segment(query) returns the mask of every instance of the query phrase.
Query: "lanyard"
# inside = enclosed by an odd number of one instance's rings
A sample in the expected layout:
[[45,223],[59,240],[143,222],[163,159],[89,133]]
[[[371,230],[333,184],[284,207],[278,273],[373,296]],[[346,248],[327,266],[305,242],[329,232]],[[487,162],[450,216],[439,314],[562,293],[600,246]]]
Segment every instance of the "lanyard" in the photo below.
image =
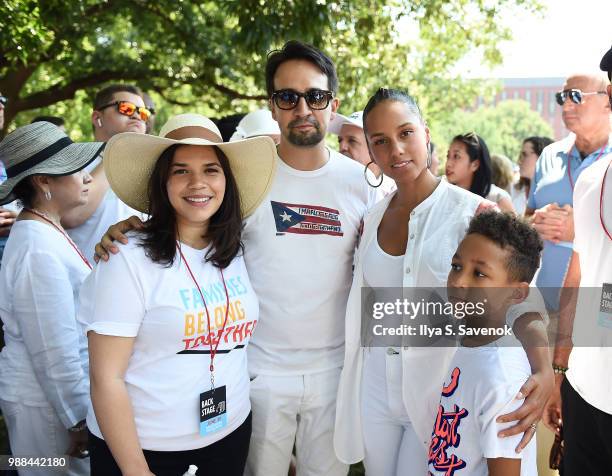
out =
[[[567,153],[568,157],[567,168],[568,174],[568,178],[571,186],[572,192],[574,189],[574,182],[572,178],[571,171],[571,158],[572,160],[571,154],[572,150],[576,147],[574,143]],[[608,144],[607,143],[600,149],[599,153],[593,162],[593,163],[597,161],[602,155],[604,150],[607,146]]]
[[90,270],[93,268],[86,258],[78,248],[76,244],[73,241],[62,229],[46,216],[42,213],[36,210],[29,208],[25,208],[26,211],[31,213],[39,217],[50,224],[62,234],[78,254],[85,264]]
[[210,365],[209,369],[211,374],[211,380],[212,390],[215,390],[214,379],[214,359],[216,355],[219,344],[227,323],[229,308],[229,296],[224,278],[223,271],[221,268],[220,273],[226,296],[226,307],[225,316],[222,329],[218,337],[216,345],[213,347],[211,330],[211,324],[209,311],[202,291],[185,257],[182,252],[179,242],[177,240],[177,248],[181,257],[185,264],[188,272],[198,291],[204,304],[207,318],[209,336],[210,354]]
[[612,236],[610,232],[606,227],[603,216],[603,203],[605,184],[606,177],[611,164],[612,164],[612,159],[606,168],[603,178],[601,187],[600,198],[600,222],[603,229],[608,238],[612,241]]

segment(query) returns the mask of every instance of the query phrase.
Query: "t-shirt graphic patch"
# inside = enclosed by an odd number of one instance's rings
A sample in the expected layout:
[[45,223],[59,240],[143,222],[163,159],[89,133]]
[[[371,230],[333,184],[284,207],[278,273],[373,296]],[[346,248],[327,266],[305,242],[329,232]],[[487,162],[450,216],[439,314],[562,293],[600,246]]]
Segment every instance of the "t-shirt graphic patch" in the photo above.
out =
[[343,236],[343,233],[340,218],[340,212],[335,209],[319,206],[300,204],[293,204],[271,201],[271,205],[275,220],[277,234],[291,233],[300,234],[324,234],[334,236]]
[[[464,408],[460,408],[455,404],[452,409],[445,409],[441,401],[439,406],[432,434],[432,438],[429,450],[428,461],[435,471],[443,472],[445,476],[454,476],[455,472],[460,470],[466,466],[466,462],[455,454],[453,450],[459,448],[461,440],[459,429],[462,419],[468,415],[468,410]],[[451,382],[442,389],[442,398],[452,396],[458,388],[461,373],[460,369],[455,367],[451,374]]]

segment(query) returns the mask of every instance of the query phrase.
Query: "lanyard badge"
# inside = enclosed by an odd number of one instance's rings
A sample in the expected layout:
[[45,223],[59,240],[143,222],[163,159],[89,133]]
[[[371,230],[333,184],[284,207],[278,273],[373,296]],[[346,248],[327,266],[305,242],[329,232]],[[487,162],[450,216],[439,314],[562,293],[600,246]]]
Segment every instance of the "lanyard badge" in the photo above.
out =
[[200,394],[200,436],[207,436],[220,430],[227,426],[227,411],[226,386],[221,386]]
[[227,410],[226,385],[215,388],[214,375],[214,361],[220,341],[227,323],[229,310],[229,296],[222,269],[220,270],[221,278],[224,288],[226,296],[226,308],[224,322],[216,343],[213,347],[213,336],[210,330],[211,326],[210,316],[203,293],[177,241],[177,248],[191,278],[198,290],[205,308],[209,334],[210,356],[210,364],[209,368],[211,383],[211,390],[200,394],[200,403],[199,407],[200,419],[200,436],[207,436],[218,431],[227,426]]
[[602,283],[602,293],[600,303],[599,315],[598,320],[598,325],[601,327],[605,327],[612,330],[612,284],[608,283]]

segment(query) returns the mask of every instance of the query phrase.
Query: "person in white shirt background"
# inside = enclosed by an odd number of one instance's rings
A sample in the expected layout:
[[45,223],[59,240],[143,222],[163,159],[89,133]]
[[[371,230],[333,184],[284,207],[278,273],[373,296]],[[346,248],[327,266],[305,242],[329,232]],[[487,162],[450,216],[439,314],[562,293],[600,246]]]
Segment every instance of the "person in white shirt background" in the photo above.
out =
[[[252,213],[269,191],[276,160],[273,141],[265,136],[222,144],[219,129],[207,118],[192,113],[173,117],[162,127],[159,137],[129,132],[115,135],[106,146],[104,168],[113,191],[131,207],[151,216],[140,231],[135,233],[114,259],[99,263],[82,288],[78,320],[84,325],[89,341],[92,404],[87,416],[90,438],[92,476],[173,476],[184,473],[192,463],[208,474],[242,476],[249,446],[251,423],[246,348],[258,320],[258,302],[244,265],[241,236],[242,216]],[[138,161],[128,160],[136,153]]]
[[474,132],[455,136],[451,142],[447,155],[445,172],[448,182],[470,191],[497,204],[501,211],[508,212],[514,212],[510,196],[507,192],[496,186],[492,183],[491,170],[491,159],[486,142]]
[[379,189],[381,193],[379,198],[382,198],[395,190],[396,186],[394,181],[383,174],[379,167],[371,160],[363,129],[362,111],[357,111],[348,116],[344,116],[338,113],[330,123],[329,128],[329,132],[338,136],[339,152],[361,164],[367,169],[366,176],[370,182],[371,186]]
[[[89,475],[89,462],[73,459],[87,457],[87,433],[85,419],[89,398],[89,384],[87,372],[87,346],[76,320],[78,289],[92,267],[59,224],[61,217],[70,210],[87,202],[91,177],[83,168],[97,157],[103,147],[103,143],[74,143],[56,126],[47,122],[38,122],[14,130],[0,144],[0,158],[6,165],[8,178],[0,187],[0,204],[19,200],[24,207],[12,229],[6,246],[0,277],[0,317],[4,324],[5,346],[0,354],[0,405],[7,426],[13,455],[57,457],[67,454],[71,457],[68,468],[61,469],[63,475]],[[48,468],[20,468],[19,475],[48,475]]]
[[[362,348],[361,302],[362,288],[387,288],[444,287],[453,255],[467,228],[470,219],[481,210],[496,206],[481,197],[435,177],[428,168],[429,133],[416,102],[406,92],[380,88],[364,108],[364,125],[371,155],[383,172],[396,182],[398,189],[375,206],[366,217],[346,312],[345,356],[337,400],[334,447],[339,459],[347,463],[355,463],[363,459],[367,473],[377,475],[425,474],[427,467],[427,452],[441,388],[454,347]],[[521,420],[511,428],[502,432],[506,437],[525,432],[517,449],[523,448],[535,433],[535,427],[550,392],[553,377],[546,345],[546,333],[540,314],[544,310],[542,301],[524,306],[512,306],[507,317],[508,323],[521,340],[532,342],[531,337],[543,347],[526,347],[534,375],[521,387],[521,393],[528,398],[518,410],[502,417],[505,422]]]
[[[573,228],[575,232],[573,251],[561,293],[559,330],[553,358],[556,385],[543,417],[544,423],[562,439],[564,448],[561,465],[564,476],[591,476],[609,474],[612,457],[612,403],[612,307],[610,298],[612,291],[612,155],[609,151],[580,174],[573,191]],[[601,59],[600,68],[608,73],[608,79],[612,80],[612,47]],[[612,85],[608,84],[606,88],[608,99],[612,105]]]
[[518,162],[519,168],[519,179],[511,188],[510,192],[513,205],[517,214],[523,215],[526,209],[528,196],[530,192],[531,182],[534,178],[536,163],[538,159],[545,147],[551,144],[553,140],[547,137],[535,136],[525,138],[522,144]]
[[[139,214],[119,200],[109,186],[104,171],[103,161],[99,160],[93,163],[88,169],[92,175],[93,181],[90,192],[90,199],[88,203],[71,211],[63,217],[62,222],[71,237],[83,252],[88,259],[93,261],[95,245],[100,239],[109,226],[122,219]],[[131,85],[115,84],[101,90],[95,95],[91,120],[95,141],[106,142],[117,133],[128,132],[145,133],[146,123],[150,116],[150,112],[146,107],[139,89]],[[137,157],[132,157],[128,160],[137,160]]]

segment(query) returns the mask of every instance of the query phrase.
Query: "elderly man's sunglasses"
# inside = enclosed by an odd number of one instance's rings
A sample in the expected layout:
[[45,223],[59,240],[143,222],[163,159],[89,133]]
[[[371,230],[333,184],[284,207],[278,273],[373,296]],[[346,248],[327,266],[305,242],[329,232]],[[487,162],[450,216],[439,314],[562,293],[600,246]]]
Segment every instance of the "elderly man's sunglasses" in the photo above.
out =
[[574,104],[582,104],[585,96],[598,95],[607,95],[607,92],[603,91],[589,92],[584,92],[579,89],[568,89],[556,93],[555,95],[557,103],[562,107],[568,97]]
[[298,104],[300,98],[304,98],[309,107],[314,110],[321,110],[326,108],[333,97],[333,93],[329,91],[317,89],[312,89],[304,93],[301,93],[291,89],[284,89],[273,92],[272,97],[274,102],[280,109],[287,110],[294,109]]
[[145,107],[137,106],[131,102],[127,101],[116,101],[103,106],[97,109],[101,111],[107,108],[115,106],[120,114],[130,117],[136,112],[138,112],[140,119],[144,121],[147,121],[151,115],[151,111]]

